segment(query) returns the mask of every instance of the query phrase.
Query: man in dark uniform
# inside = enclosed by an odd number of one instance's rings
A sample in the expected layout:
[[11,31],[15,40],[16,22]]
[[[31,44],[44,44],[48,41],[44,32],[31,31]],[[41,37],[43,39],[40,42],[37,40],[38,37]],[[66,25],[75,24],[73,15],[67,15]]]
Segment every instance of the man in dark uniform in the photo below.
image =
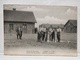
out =
[[47,42],[48,38],[48,30],[50,29],[46,28],[45,37],[45,42]]
[[42,44],[43,34],[43,27],[41,26],[39,26],[38,30],[38,34],[37,39],[38,37],[38,42],[41,42]]
[[53,31],[51,35],[52,37],[52,42],[54,38],[54,43],[55,41],[55,30],[53,28]]
[[41,30],[40,32],[41,26],[39,26],[38,30],[37,34],[38,32],[37,37],[37,42],[40,42],[41,34]]
[[19,27],[17,27],[16,31],[17,35],[17,39],[19,39]]
[[22,39],[22,27],[20,26],[19,28],[18,26],[16,30],[17,34],[17,39]]
[[54,41],[52,39],[52,35],[53,29],[52,24],[49,29],[49,40],[52,41]]
[[22,38],[22,27],[20,25],[19,30],[19,36],[21,40]]

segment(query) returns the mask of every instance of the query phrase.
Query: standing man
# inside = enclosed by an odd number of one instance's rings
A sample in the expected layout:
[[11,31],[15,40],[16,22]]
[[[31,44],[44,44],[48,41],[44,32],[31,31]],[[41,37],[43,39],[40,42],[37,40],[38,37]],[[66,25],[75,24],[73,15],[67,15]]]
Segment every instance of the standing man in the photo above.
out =
[[17,32],[16,36],[17,34],[17,39],[19,39],[19,27],[16,28],[16,34]]
[[47,42],[48,38],[48,30],[49,32],[48,28],[46,28],[45,37],[45,42]]
[[45,41],[46,32],[46,28],[44,26],[43,29],[43,36],[42,40]]
[[48,27],[47,36],[47,42],[50,42],[50,32]]
[[44,42],[44,27],[42,25],[40,28],[40,34],[41,38],[40,36],[40,42],[42,43],[43,40]]
[[59,43],[60,41],[60,34],[61,30],[58,26],[57,33],[57,37]]
[[38,29],[37,36],[37,42],[40,42],[40,26],[36,29]]
[[53,38],[55,43],[55,30],[54,28],[51,35],[52,36],[52,40],[53,42]]
[[22,27],[20,26],[19,28],[18,26],[16,30],[17,34],[17,39],[22,39]]
[[52,33],[53,31],[52,24],[49,29],[49,37],[50,41],[54,41],[52,39]]
[[19,30],[19,36],[21,40],[22,38],[22,27],[20,25]]
[[39,26],[38,31],[38,35],[37,39],[38,37],[38,42],[41,42],[42,44],[43,34],[43,27],[41,26]]

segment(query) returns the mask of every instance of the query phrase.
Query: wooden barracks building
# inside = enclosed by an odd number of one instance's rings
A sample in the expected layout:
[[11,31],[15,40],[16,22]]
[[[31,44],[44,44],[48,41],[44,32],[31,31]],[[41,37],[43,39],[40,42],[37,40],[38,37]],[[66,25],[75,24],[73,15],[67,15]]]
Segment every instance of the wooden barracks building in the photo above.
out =
[[76,33],[77,31],[77,20],[68,20],[66,24],[64,26],[64,32],[71,33]]
[[45,26],[43,27],[48,28],[52,26],[52,28],[57,29],[59,27],[63,32],[64,26],[63,24],[42,24],[39,26]]
[[30,33],[28,34],[33,33],[34,33],[35,26],[36,20],[34,16],[33,12],[27,11],[17,11],[16,9],[14,10],[4,10],[4,33],[16,33],[16,28],[20,26],[22,26],[23,30],[23,33]]

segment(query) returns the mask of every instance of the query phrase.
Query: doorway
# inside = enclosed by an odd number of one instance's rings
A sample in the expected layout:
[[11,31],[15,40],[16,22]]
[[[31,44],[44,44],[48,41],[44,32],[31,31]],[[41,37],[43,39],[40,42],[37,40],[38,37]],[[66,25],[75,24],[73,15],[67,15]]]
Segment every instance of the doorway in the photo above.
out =
[[28,24],[24,23],[22,24],[23,32],[23,33],[27,33],[27,25]]

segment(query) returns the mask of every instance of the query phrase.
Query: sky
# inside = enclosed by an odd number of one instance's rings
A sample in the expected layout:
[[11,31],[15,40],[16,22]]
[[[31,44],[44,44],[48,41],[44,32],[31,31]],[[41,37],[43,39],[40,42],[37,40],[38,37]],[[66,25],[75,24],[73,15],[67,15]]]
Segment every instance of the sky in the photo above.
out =
[[21,11],[32,11],[33,12],[37,22],[35,25],[35,27],[37,27],[41,24],[65,24],[69,19],[73,20],[77,20],[77,7],[75,6],[61,6],[47,5],[14,5],[6,4],[8,5],[4,5],[3,9],[6,10],[13,10],[11,9],[16,8],[16,10]]

